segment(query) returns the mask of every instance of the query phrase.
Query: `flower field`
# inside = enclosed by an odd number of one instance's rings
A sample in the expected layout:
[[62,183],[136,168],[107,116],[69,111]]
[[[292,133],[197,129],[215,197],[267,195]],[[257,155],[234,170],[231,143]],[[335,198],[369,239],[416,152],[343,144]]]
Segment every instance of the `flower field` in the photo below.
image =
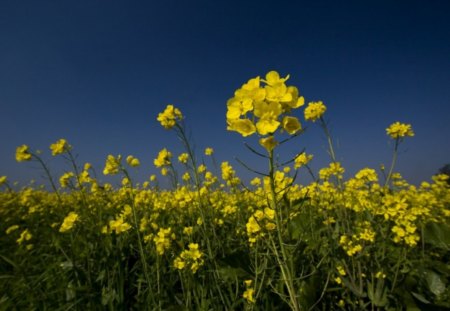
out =
[[[450,190],[447,175],[437,175],[417,186],[408,184],[395,170],[399,144],[415,135],[411,125],[397,122],[386,128],[386,134],[394,143],[392,162],[387,169],[364,168],[350,178],[344,179],[345,167],[336,160],[334,144],[325,120],[326,106],[320,101],[306,103],[297,88],[286,84],[290,76],[284,78],[272,70],[264,78],[256,77],[243,84],[227,102],[226,123],[231,135],[258,136],[259,146],[248,146],[249,152],[267,161],[267,171],[257,171],[245,163],[240,164],[255,175],[250,184],[244,184],[230,162],[216,163],[213,149],[194,150],[186,134],[186,125],[181,110],[169,104],[156,120],[182,142],[185,151],[177,156],[164,147],[153,161],[162,175],[141,183],[133,182],[133,170],[141,164],[135,156],[109,155],[102,170],[104,175],[118,175],[123,179],[121,188],[99,182],[90,163],[77,163],[73,147],[63,138],[50,145],[51,156],[64,158],[69,166],[63,176],[53,176],[45,160],[46,155],[23,145],[16,149],[16,161],[38,163],[49,180],[51,192],[41,187],[12,189],[6,176],[0,177],[0,310],[332,310],[413,310],[450,308]],[[279,159],[277,152],[303,134],[306,122],[319,127],[327,138],[330,158],[329,165],[314,173],[309,165],[314,156],[300,150],[292,159]],[[296,181],[299,174],[310,174],[312,182],[304,185]],[[158,181],[169,180],[170,189],[160,188]]]

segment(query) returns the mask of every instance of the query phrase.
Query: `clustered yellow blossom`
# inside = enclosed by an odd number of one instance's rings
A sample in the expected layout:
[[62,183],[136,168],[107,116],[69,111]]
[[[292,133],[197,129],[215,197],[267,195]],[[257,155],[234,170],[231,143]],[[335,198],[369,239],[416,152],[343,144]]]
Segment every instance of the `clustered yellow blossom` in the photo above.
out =
[[54,156],[65,153],[71,149],[71,147],[67,142],[65,139],[59,139],[58,141],[50,145],[50,149],[52,153],[53,157]]
[[211,156],[214,152],[213,148],[209,147],[207,147],[204,152],[205,155],[207,156]]
[[126,161],[129,166],[134,167],[138,167],[140,164],[140,160],[135,157],[131,155],[129,155],[128,157],[127,155]]
[[387,133],[391,138],[396,139],[407,137],[413,137],[414,133],[410,124],[400,123],[401,122],[396,122],[392,124],[386,129]]
[[[269,135],[270,137],[279,129],[285,131],[292,136],[301,130],[301,124],[297,117],[290,115],[292,109],[298,108],[304,105],[304,98],[300,96],[297,88],[293,86],[287,86],[285,82],[289,79],[289,75],[282,79],[276,71],[271,71],[266,74],[265,79],[261,79],[259,76],[251,79],[239,89],[235,91],[234,97],[228,100],[227,105],[227,129],[231,131],[236,131],[245,137],[257,133],[264,136]],[[272,137],[271,141],[263,140],[259,141],[268,150],[272,150],[276,144]]]
[[246,287],[246,289],[244,292],[242,297],[249,303],[254,303],[255,301],[255,296],[254,298],[255,291],[253,287],[252,286],[253,281],[251,280],[245,280],[244,283]]
[[313,155],[309,155],[303,152],[296,157],[294,161],[294,168],[297,169],[308,164],[312,159],[313,157]]
[[196,243],[191,243],[188,245],[188,249],[183,250],[179,256],[174,260],[173,264],[176,269],[182,270],[187,268],[191,270],[195,274],[199,268],[203,265],[204,262],[202,258],[203,254],[199,249],[199,245]]
[[64,219],[64,220],[60,227],[59,232],[66,232],[70,230],[78,219],[79,219],[79,215],[78,214],[74,212],[70,212]]
[[156,159],[154,159],[154,165],[158,168],[159,168],[170,165],[171,163],[172,153],[165,148],[158,153],[158,155]]
[[326,111],[326,107],[321,100],[317,102],[313,102],[309,103],[307,107],[305,108],[304,113],[305,120],[316,122],[315,121],[321,118]]
[[256,210],[249,218],[246,225],[248,240],[251,247],[259,238],[266,236],[266,231],[276,230],[276,225],[274,222],[275,214],[275,210],[267,207],[263,210]]
[[22,145],[16,148],[16,161],[19,162],[27,161],[31,160],[32,156],[32,155],[29,151],[29,147],[26,145]]
[[103,174],[106,175],[114,175],[118,173],[121,166],[121,159],[122,159],[121,155],[119,155],[116,157],[115,157],[112,155],[108,155],[107,158],[104,170],[103,169]]
[[156,249],[159,255],[163,255],[164,254],[166,250],[170,248],[171,240],[174,240],[176,237],[171,228],[160,228],[160,229],[157,234],[153,239],[154,242],[156,246]]
[[158,115],[157,119],[160,123],[165,129],[170,129],[174,127],[177,121],[183,120],[183,116],[180,110],[172,105],[168,105],[163,112]]

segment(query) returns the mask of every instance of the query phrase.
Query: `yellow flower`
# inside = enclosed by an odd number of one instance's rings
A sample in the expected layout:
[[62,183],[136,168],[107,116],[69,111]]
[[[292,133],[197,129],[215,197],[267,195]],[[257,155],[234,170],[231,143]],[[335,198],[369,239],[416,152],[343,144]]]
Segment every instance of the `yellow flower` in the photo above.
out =
[[8,235],[19,228],[19,226],[17,225],[14,225],[10,226],[8,229],[7,227],[6,234]]
[[307,154],[303,152],[296,157],[294,161],[294,168],[297,169],[301,167],[306,165],[307,164],[312,160],[313,156],[314,155],[307,155]]
[[74,173],[72,172],[66,172],[60,177],[59,181],[60,183],[62,188],[64,188],[68,187],[71,178],[74,177]]
[[254,292],[255,292],[253,288],[247,288],[243,294],[243,298],[247,300],[247,302],[252,303],[256,302],[255,301],[254,296]]
[[115,220],[111,220],[109,223],[109,226],[111,231],[115,231],[116,234],[119,234],[125,232],[130,229],[131,229],[131,225],[129,225],[126,221],[125,223],[122,217],[120,217]]
[[160,123],[165,129],[170,129],[175,126],[176,122],[183,119],[183,117],[181,111],[177,108],[176,108],[172,105],[168,105],[164,111],[158,115],[157,119]]
[[154,164],[157,168],[170,165],[171,163],[172,153],[165,148],[159,152],[159,153],[157,157],[154,161]]
[[271,152],[278,144],[278,143],[274,138],[273,136],[268,136],[270,137],[262,138],[259,141],[260,145],[264,147],[268,152]]
[[208,156],[212,155],[214,151],[213,148],[207,147],[204,152],[205,155]]
[[32,156],[30,152],[29,151],[29,147],[26,145],[22,145],[16,148],[16,161],[19,162],[27,161],[31,160]]
[[186,164],[188,162],[189,156],[187,153],[183,153],[178,156],[178,161],[181,163]]
[[76,221],[78,220],[79,216],[74,212],[70,212],[65,218],[59,230],[59,232],[66,232],[70,230],[73,226]]
[[315,121],[321,117],[322,117],[326,110],[326,107],[321,100],[317,102],[310,102],[306,108],[305,107],[304,114],[305,120],[311,121]]
[[106,175],[113,175],[118,173],[119,171],[121,158],[121,154],[116,157],[112,156],[113,155],[108,155],[107,158],[104,170],[103,169],[103,174]]
[[301,125],[299,121],[296,117],[289,116],[285,116],[282,121],[282,125],[284,130],[288,133],[292,135],[301,130]]
[[240,134],[244,137],[246,137],[252,135],[256,130],[255,126],[251,120],[247,119],[238,119],[234,120],[228,120],[228,125],[227,130],[234,131],[238,132]]
[[414,133],[410,124],[400,123],[401,122],[396,122],[392,124],[386,129],[388,135],[392,138],[395,139],[407,137],[413,137]]
[[60,139],[55,143],[50,145],[50,149],[52,153],[53,157],[54,156],[61,154],[70,150],[71,148],[71,147],[67,142],[65,139]]
[[21,234],[19,238],[18,238],[16,242],[19,244],[21,244],[25,241],[29,241],[32,237],[31,233],[27,230],[29,229],[25,229]]
[[1,176],[0,179],[0,186],[6,183],[7,179],[7,176]]
[[138,159],[131,155],[129,155],[126,159],[127,163],[132,167],[136,167],[140,165],[140,161]]
[[277,102],[268,102],[270,103],[262,102],[256,102],[255,105],[254,115],[260,118],[256,124],[256,128],[259,134],[264,135],[275,132],[278,128],[280,124],[278,120],[279,115],[282,113],[282,109],[281,105]]

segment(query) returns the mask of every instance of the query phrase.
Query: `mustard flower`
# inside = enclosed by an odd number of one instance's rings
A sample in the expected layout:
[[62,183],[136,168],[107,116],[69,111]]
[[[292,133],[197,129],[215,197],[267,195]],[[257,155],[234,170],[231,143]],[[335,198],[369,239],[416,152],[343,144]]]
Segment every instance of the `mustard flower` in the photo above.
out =
[[107,158],[104,170],[103,169],[103,174],[106,175],[114,175],[118,173],[119,172],[121,159],[122,158],[120,154],[116,157],[112,156],[113,155],[108,155]]
[[304,114],[305,120],[314,122],[321,117],[322,117],[326,110],[326,107],[321,100],[317,102],[310,102],[306,108],[305,107]]
[[297,169],[308,164],[312,159],[313,157],[313,155],[309,155],[303,152],[296,157],[294,161],[294,168]]
[[262,138],[259,141],[260,145],[264,147],[268,152],[271,152],[278,144],[279,143],[275,140],[273,136],[268,136],[270,137]]
[[211,156],[214,152],[213,148],[207,147],[204,152],[205,155],[207,156]]
[[7,179],[7,176],[0,176],[0,186],[6,183]]
[[31,160],[32,156],[32,155],[29,151],[29,147],[26,145],[22,145],[16,148],[16,161],[18,162],[22,162]]
[[132,167],[136,167],[140,165],[140,161],[138,159],[131,155],[129,155],[128,157],[127,155],[126,161],[128,165]]
[[187,153],[183,153],[178,156],[178,161],[181,163],[186,164],[188,162],[189,156]]
[[238,132],[240,134],[244,137],[250,136],[256,132],[256,128],[252,121],[248,119],[237,119],[235,120],[228,120],[228,123],[227,130],[234,131]]
[[299,121],[296,117],[289,116],[285,116],[282,121],[282,126],[285,131],[291,135],[295,134],[296,133],[300,130],[301,130],[301,125]]
[[158,168],[165,166],[167,166],[171,164],[172,153],[165,148],[159,152],[159,153],[156,159],[154,159],[154,165]]
[[160,123],[165,129],[170,129],[174,127],[177,121],[182,120],[183,116],[180,110],[172,105],[168,105],[163,112],[158,115],[157,119]]
[[65,218],[59,230],[61,233],[69,231],[73,226],[75,222],[79,219],[79,215],[78,214],[74,212],[70,212]]
[[254,295],[255,291],[253,288],[248,288],[244,291],[243,296],[243,298],[247,300],[248,303],[254,303],[255,301]]
[[8,227],[6,231],[5,231],[7,235],[8,235],[14,231],[20,228],[19,227],[18,225],[13,225],[9,227]]
[[394,139],[402,138],[407,137],[413,137],[414,133],[410,124],[400,123],[401,122],[396,122],[392,124],[385,130],[387,131],[387,135]]
[[16,242],[19,244],[21,244],[25,241],[29,241],[32,237],[32,234],[27,230],[29,229],[25,229],[21,234],[19,238],[18,238]]
[[54,156],[65,153],[71,149],[71,147],[67,142],[65,139],[59,139],[58,141],[50,145],[50,149],[52,153],[53,157]]
[[72,172],[66,172],[60,177],[59,181],[62,188],[65,188],[69,186],[70,180],[70,179],[74,177],[74,173]]

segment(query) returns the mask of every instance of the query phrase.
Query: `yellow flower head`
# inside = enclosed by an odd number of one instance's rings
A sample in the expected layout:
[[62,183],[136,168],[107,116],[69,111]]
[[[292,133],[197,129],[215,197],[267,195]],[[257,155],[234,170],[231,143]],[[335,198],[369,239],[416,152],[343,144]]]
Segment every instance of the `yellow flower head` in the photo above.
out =
[[301,125],[299,121],[296,117],[289,116],[285,116],[282,121],[282,125],[284,130],[291,135],[295,134],[296,133],[300,130],[301,130]]
[[175,126],[176,122],[183,119],[183,116],[180,110],[172,105],[168,105],[164,111],[158,115],[157,119],[160,123],[165,129],[170,129]]
[[29,147],[26,145],[22,145],[16,148],[16,161],[19,162],[27,161],[31,160],[32,156],[32,155],[29,151]]
[[65,218],[59,230],[59,232],[66,232],[70,230],[73,226],[74,224],[79,218],[78,214],[77,214],[74,212],[70,212]]
[[170,165],[171,163],[172,153],[170,152],[165,148],[159,152],[159,153],[157,157],[154,161],[154,164],[157,168]]
[[313,155],[309,155],[303,152],[295,158],[294,163],[294,168],[297,169],[308,164],[312,159],[313,157]]
[[52,153],[53,157],[54,156],[65,153],[71,149],[71,147],[67,142],[65,139],[59,139],[58,141],[53,144],[50,145],[50,149]]
[[259,141],[260,145],[264,147],[268,152],[272,151],[278,144],[278,143],[274,138],[273,136],[268,136],[270,137],[262,138]]
[[207,147],[204,152],[205,155],[207,156],[211,156],[214,152],[213,148]]
[[116,157],[112,156],[113,155],[108,155],[103,172],[104,175],[114,175],[118,173],[120,168],[120,163],[122,158],[120,154]]
[[127,163],[132,167],[136,167],[140,165],[140,161],[138,159],[131,155],[129,155],[126,159]]
[[305,120],[310,121],[315,121],[321,117],[322,117],[326,110],[326,107],[321,100],[317,102],[310,102],[306,108],[305,107],[304,114]]
[[235,131],[239,133],[243,136],[246,137],[255,133],[257,131],[256,130],[255,126],[251,120],[247,119],[236,119],[234,120],[228,120],[228,125],[227,129],[231,131]]
[[387,135],[394,139],[397,139],[407,137],[413,137],[414,133],[410,124],[400,123],[401,122],[396,122],[392,124],[385,130],[387,131]]

